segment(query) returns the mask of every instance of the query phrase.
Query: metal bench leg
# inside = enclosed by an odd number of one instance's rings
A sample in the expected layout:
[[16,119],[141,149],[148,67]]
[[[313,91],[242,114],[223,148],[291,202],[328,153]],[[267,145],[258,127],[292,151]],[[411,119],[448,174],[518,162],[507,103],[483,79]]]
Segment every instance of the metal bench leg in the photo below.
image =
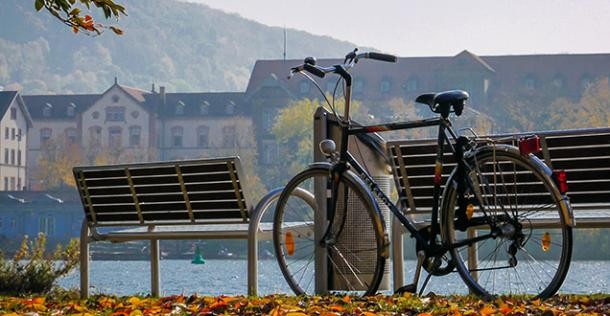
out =
[[89,295],[89,249],[90,251],[89,242],[89,229],[86,218],[84,218],[82,226],[80,236],[80,293],[81,299],[87,299]]
[[155,239],[150,241],[151,261],[151,293],[153,297],[160,297],[160,265],[159,260],[160,262],[159,240]]
[[248,296],[254,296],[258,295],[258,232],[261,219],[272,203],[276,201],[284,188],[276,188],[265,195],[259,202],[254,209],[251,215],[248,231]]

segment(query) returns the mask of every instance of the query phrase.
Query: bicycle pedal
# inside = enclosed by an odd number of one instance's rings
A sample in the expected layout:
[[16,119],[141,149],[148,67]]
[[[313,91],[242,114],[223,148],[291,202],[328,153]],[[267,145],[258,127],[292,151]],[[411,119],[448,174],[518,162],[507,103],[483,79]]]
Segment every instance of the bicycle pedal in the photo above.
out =
[[407,292],[410,293],[416,293],[417,289],[417,285],[415,284],[407,284],[397,289],[394,294],[398,294],[401,295]]

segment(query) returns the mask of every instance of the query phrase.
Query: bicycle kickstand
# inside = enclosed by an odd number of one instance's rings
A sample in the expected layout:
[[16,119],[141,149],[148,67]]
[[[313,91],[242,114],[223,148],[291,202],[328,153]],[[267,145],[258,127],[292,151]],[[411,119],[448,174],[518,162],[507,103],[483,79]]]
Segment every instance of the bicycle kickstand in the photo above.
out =
[[395,294],[402,294],[406,292],[412,293],[416,293],[419,279],[424,260],[425,260],[425,251],[421,250],[417,252],[417,264],[413,281],[413,283],[405,285],[399,288],[395,291]]

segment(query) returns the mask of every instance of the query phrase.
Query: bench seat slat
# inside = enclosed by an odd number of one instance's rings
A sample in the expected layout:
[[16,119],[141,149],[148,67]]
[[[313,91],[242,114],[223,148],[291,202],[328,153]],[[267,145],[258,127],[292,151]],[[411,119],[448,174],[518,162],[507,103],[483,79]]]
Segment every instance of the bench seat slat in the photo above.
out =
[[[187,224],[191,223],[188,212],[157,212],[155,213],[142,213],[145,224],[151,224],[156,221],[168,221]],[[139,218],[135,212],[128,214],[123,214],[101,213],[97,214],[97,221],[101,223],[106,223],[110,222],[117,223],[131,224],[135,226],[140,226]],[[229,219],[238,221],[243,219],[239,210],[234,210],[232,211],[206,212],[198,212],[194,211],[193,215],[196,220],[218,220]]]
[[[140,203],[141,212],[170,211],[185,211],[187,210],[185,202],[152,203]],[[235,209],[239,209],[239,205],[237,201],[233,200],[234,201],[215,201],[203,202],[199,201],[190,203],[193,210],[212,210]],[[93,208],[96,214],[107,213],[115,213],[136,212],[136,207],[133,203],[93,205]]]
[[590,134],[586,135],[573,135],[551,136],[547,136],[546,139],[547,144],[549,147],[572,146],[576,146],[597,145],[601,143],[604,144],[610,144],[610,134]]
[[[233,185],[229,182],[217,182],[213,183],[208,183],[186,184],[187,192],[218,192],[230,190],[233,190]],[[182,191],[178,183],[174,184],[157,185],[145,186],[140,186],[136,187],[136,192],[139,194],[162,193],[178,193]],[[125,194],[130,194],[129,185],[122,185],[124,186],[89,188],[90,195],[95,196],[109,196]]]
[[[185,197],[180,193],[176,192],[171,194],[139,194],[138,199],[141,203],[168,202],[183,201]],[[230,191],[224,192],[196,193],[191,193],[188,195],[190,201],[204,201],[227,200],[235,199],[235,193]],[[128,203],[133,202],[132,197],[127,195],[117,195],[111,196],[105,195],[103,196],[91,196],[92,203],[97,205],[104,204]]]

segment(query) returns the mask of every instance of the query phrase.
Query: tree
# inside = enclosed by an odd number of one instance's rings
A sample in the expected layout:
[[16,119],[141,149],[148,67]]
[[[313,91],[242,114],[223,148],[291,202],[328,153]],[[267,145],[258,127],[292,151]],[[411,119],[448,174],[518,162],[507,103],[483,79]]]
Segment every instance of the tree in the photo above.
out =
[[37,167],[34,173],[35,180],[38,181],[42,190],[48,190],[60,188],[64,186],[75,187],[75,181],[72,172],[73,167],[81,163],[82,160],[81,151],[78,145],[69,142],[62,136],[57,138],[48,140],[42,145]]
[[610,88],[608,79],[603,79],[590,84],[578,102],[573,102],[565,98],[559,98],[552,103],[545,125],[551,128],[556,129],[589,128],[610,126]]
[[109,26],[95,22],[91,15],[83,15],[81,11],[85,8],[89,10],[93,5],[103,12],[106,19],[115,18],[118,20],[121,15],[126,15],[125,7],[117,3],[113,0],[35,0],[34,4],[37,11],[44,9],[58,19],[71,28],[75,34],[81,31],[87,34],[93,33],[99,35],[106,28],[111,30],[118,35],[124,34],[122,30],[115,26]]

